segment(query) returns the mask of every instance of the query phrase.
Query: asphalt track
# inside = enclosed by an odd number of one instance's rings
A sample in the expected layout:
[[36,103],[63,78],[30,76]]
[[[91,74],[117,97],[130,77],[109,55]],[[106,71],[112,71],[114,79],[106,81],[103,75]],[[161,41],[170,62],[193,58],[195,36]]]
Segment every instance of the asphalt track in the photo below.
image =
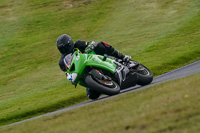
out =
[[[169,72],[161,75],[154,78],[152,83],[150,85],[144,86],[136,86],[122,90],[120,94],[118,95],[125,93],[136,91],[147,88],[150,86],[167,81],[180,78],[185,77],[192,74],[200,72],[200,60],[198,61],[197,61],[188,65],[182,67]],[[9,126],[20,123],[30,120],[35,119],[42,117],[47,116],[64,112],[68,110],[75,109],[73,108],[79,107],[102,100],[115,97],[119,95],[112,96],[108,96],[104,95],[105,96],[101,96],[98,100],[92,101],[94,100],[91,100],[74,105],[57,111],[52,112],[42,115],[28,119],[14,123],[5,126]]]

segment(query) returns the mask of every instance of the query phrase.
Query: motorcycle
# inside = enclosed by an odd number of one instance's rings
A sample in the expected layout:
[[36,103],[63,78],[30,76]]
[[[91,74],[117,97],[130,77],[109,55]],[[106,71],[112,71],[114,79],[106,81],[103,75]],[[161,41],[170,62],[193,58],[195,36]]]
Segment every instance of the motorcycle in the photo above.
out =
[[100,55],[96,55],[93,51],[86,53],[83,54],[78,51],[76,51],[73,53],[65,56],[64,61],[65,65],[67,69],[67,78],[76,88],[77,84],[92,90],[96,95],[92,96],[94,97],[88,97],[91,99],[97,99],[100,95],[101,94],[111,95],[115,95],[120,93],[120,90],[134,86],[137,84],[142,86],[147,85],[151,83],[153,79],[153,75],[151,71],[146,67],[138,62],[131,60],[128,62],[123,62],[122,60],[116,59],[105,54],[103,55],[105,56]]

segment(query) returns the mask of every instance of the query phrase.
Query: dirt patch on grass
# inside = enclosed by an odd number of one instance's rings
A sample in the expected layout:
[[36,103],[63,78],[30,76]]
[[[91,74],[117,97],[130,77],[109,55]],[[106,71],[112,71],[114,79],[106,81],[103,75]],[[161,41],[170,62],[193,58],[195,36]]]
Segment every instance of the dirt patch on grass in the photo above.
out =
[[98,1],[101,1],[99,0],[84,0],[80,1],[77,0],[73,1],[65,1],[64,0],[63,5],[68,8],[72,8],[76,6],[84,5],[88,5]]

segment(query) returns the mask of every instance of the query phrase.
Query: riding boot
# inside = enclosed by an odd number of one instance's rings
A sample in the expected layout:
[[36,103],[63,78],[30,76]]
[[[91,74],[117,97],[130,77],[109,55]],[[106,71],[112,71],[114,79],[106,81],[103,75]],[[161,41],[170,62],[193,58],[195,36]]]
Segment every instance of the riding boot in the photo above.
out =
[[126,56],[125,55],[121,53],[117,50],[113,48],[113,53],[112,51],[111,56],[113,56],[119,59],[121,59],[124,60],[122,59]]

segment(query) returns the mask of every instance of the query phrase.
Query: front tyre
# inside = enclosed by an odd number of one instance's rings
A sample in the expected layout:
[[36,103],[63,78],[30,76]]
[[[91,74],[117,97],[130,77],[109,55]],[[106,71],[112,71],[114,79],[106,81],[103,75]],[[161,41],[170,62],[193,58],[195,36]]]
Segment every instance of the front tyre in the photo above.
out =
[[102,93],[108,95],[115,95],[120,93],[120,88],[118,84],[112,80],[108,80],[98,79],[95,77],[91,75],[87,75],[85,79],[85,83],[89,86],[88,87],[99,93]]

